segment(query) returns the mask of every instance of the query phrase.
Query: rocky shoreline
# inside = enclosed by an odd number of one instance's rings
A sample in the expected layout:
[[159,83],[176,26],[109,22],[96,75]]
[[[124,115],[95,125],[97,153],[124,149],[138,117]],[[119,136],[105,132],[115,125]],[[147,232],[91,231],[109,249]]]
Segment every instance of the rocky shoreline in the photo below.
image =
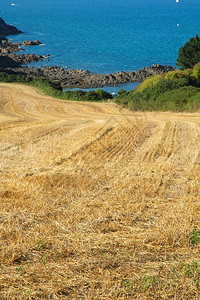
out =
[[168,65],[164,66],[158,64],[143,68],[137,71],[124,71],[107,74],[100,74],[92,73],[87,70],[73,69],[65,69],[58,66],[45,67],[41,68],[36,68],[25,66],[23,66],[32,62],[41,61],[50,57],[49,54],[45,56],[30,54],[17,54],[13,52],[19,52],[23,49],[22,47],[39,45],[42,43],[38,40],[32,41],[25,41],[22,43],[13,43],[7,39],[4,35],[16,34],[23,33],[15,27],[7,24],[0,17],[0,70],[8,73],[21,74],[33,77],[45,77],[45,78],[60,84],[64,88],[92,88],[108,86],[116,86],[120,84],[134,82],[141,82],[149,76],[165,73],[169,71],[175,70],[175,68]]
[[137,71],[124,72],[124,71],[108,74],[99,74],[91,73],[87,70],[71,69],[70,70],[62,68],[58,66],[39,68],[22,67],[18,68],[7,68],[7,71],[12,72],[19,74],[25,74],[32,77],[43,77],[50,80],[61,84],[62,88],[70,88],[68,89],[76,88],[93,88],[107,86],[116,86],[120,84],[134,82],[141,82],[148,77],[151,76],[164,73],[175,69],[170,66],[154,65],[149,67],[145,67]]

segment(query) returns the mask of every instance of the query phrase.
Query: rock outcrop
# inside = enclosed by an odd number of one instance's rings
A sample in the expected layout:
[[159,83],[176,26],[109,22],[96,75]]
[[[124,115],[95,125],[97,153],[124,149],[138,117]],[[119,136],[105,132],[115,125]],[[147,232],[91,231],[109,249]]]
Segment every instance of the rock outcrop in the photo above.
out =
[[19,30],[14,26],[6,24],[4,20],[1,17],[0,19],[0,35],[14,35],[22,33],[23,32]]
[[20,64],[15,61],[11,58],[7,56],[0,55],[0,71],[4,71],[6,72],[7,70],[11,70],[15,68],[19,68]]
[[5,36],[1,35],[0,36],[0,53],[7,54],[14,52],[19,52],[21,49],[20,44],[16,43],[13,43],[8,40]]
[[39,41],[37,40],[31,41],[27,41],[27,40],[23,42],[19,45],[26,46],[33,46],[43,44]]
[[21,50],[25,50],[20,46],[33,46],[42,44],[41,42],[37,40],[31,41],[27,41],[27,40],[21,43],[13,43],[3,35],[0,35],[0,58],[1,56],[0,63],[0,68],[14,68],[22,66],[20,65],[28,64],[32,62],[43,61],[43,58],[49,58],[50,54],[44,57],[40,55],[30,54],[17,54],[13,52],[20,52]]
[[17,54],[13,53],[6,55],[12,59],[17,63],[21,65],[22,64],[28,64],[32,62],[43,61],[43,56],[34,54]]
[[27,41],[27,40],[21,43],[13,43],[4,36],[2,35],[0,35],[0,53],[9,54],[9,53],[18,52],[22,50],[25,50],[20,46],[25,46],[23,47],[30,46],[34,46],[42,44],[41,42],[37,40],[31,41]]
[[[13,68],[14,70],[14,72],[16,72],[15,68],[17,67],[23,70],[22,72],[25,74],[28,72],[24,72],[23,67],[22,69],[21,65],[28,64],[32,62],[43,61],[43,56],[39,55],[31,54],[19,54],[11,53],[11,54],[4,55],[6,54],[0,54],[0,68],[2,71],[2,67],[6,71],[7,68]],[[20,72],[21,74],[21,71]]]
[[[72,69],[70,70],[62,68],[58,66],[47,67],[41,68],[32,68],[28,67],[18,68],[13,68],[14,72],[27,75],[32,77],[36,77],[40,76],[58,83],[60,83],[63,88],[94,88],[98,87],[118,85],[123,83],[136,82],[141,82],[148,77],[151,76],[168,72],[169,71],[175,70],[175,68],[170,66],[155,65],[143,68],[137,71],[124,72],[124,71],[108,74],[99,74],[91,73],[87,70]],[[10,55],[11,59],[14,57]]]

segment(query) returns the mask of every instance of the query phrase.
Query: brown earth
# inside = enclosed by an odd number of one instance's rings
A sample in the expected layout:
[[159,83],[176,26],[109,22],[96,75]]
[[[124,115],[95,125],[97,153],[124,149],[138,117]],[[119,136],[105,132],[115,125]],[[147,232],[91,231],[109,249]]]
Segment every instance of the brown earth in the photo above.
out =
[[34,88],[21,85],[15,85],[0,83],[0,90],[0,221],[0,299],[199,299],[199,284],[200,276],[199,249],[200,169],[200,114],[168,113],[136,113],[125,110],[112,103],[98,103],[63,101],[44,96]]

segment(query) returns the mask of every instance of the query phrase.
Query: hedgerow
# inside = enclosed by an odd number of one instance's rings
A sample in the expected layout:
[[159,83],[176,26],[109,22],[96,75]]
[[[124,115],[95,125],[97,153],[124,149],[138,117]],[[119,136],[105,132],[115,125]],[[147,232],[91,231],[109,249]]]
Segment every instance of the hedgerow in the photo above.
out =
[[53,82],[41,77],[37,77],[33,78],[26,75],[24,75],[8,74],[4,72],[0,72],[0,82],[13,83],[21,83],[31,85],[39,89],[40,91],[49,96],[65,100],[89,101],[101,101],[105,99],[112,99],[112,95],[109,93],[100,89],[93,91],[86,92],[81,90],[71,91],[63,91],[59,83],[57,83]]

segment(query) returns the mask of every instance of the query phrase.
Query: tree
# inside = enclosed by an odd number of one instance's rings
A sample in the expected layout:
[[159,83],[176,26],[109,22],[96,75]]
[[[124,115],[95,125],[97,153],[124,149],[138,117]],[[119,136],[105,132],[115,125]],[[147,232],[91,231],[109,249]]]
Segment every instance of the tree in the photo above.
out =
[[180,48],[178,57],[177,62],[177,66],[181,67],[182,70],[189,68],[193,68],[193,66],[199,62],[200,62],[200,39],[198,35],[196,34],[197,35],[193,38],[190,38],[190,39],[184,46]]

